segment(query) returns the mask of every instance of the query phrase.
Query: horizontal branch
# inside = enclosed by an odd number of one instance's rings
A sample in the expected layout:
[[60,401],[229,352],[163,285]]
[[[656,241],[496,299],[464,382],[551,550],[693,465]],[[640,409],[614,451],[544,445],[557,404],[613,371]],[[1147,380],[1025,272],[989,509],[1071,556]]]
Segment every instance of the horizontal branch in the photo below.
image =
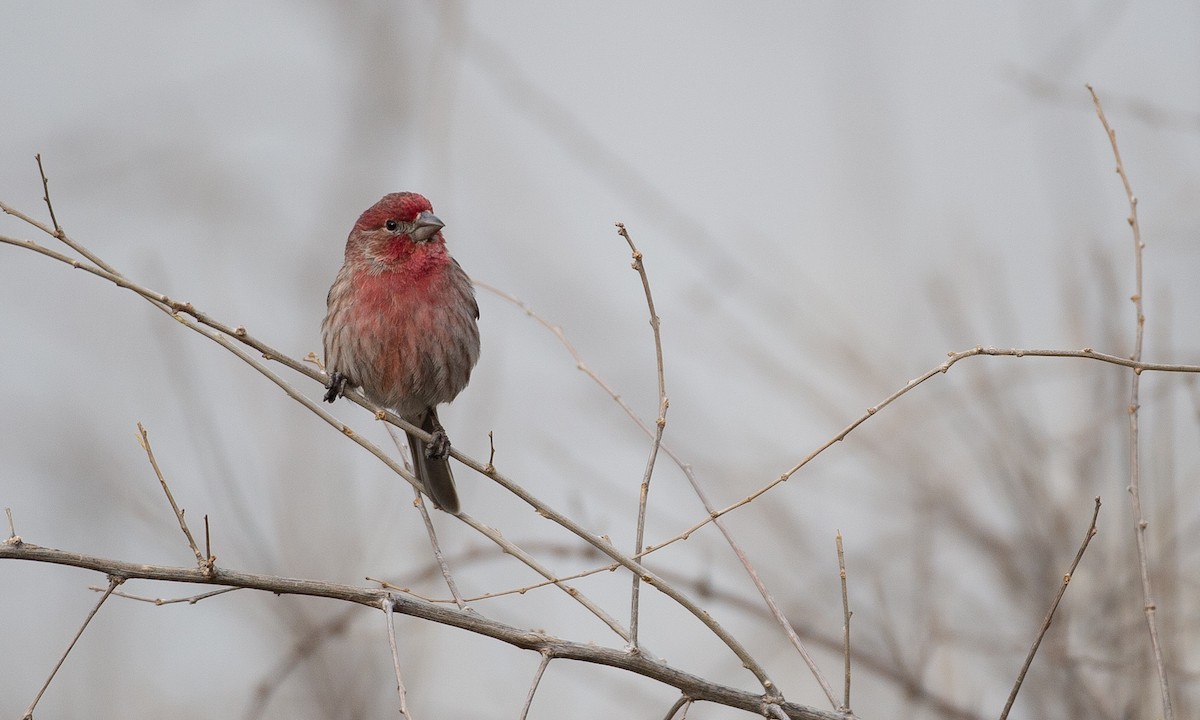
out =
[[384,599],[391,598],[395,612],[461,629],[505,642],[519,648],[538,652],[549,658],[574,660],[608,666],[634,673],[677,688],[688,697],[760,714],[768,704],[778,705],[790,718],[798,720],[842,720],[844,716],[719,684],[650,659],[643,655],[595,645],[567,641],[539,632],[520,629],[482,616],[476,612],[468,612],[384,590],[311,580],[241,572],[215,567],[209,572],[198,568],[140,564],[97,557],[39,546],[13,538],[0,544],[0,558],[65,565],[96,571],[121,580],[140,579],[255,589],[281,595],[320,597],[360,604],[378,611]]

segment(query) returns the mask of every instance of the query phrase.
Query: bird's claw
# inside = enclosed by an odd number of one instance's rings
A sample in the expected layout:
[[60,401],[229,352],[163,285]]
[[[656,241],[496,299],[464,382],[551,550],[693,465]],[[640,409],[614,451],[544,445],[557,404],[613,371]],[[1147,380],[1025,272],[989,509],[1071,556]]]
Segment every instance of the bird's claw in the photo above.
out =
[[347,383],[347,378],[339,372],[335,372],[330,375],[329,383],[327,386],[327,391],[323,398],[325,402],[333,403],[344,394],[345,387]]
[[437,429],[431,435],[431,441],[425,446],[425,455],[427,459],[438,460],[444,459],[449,455],[450,443],[448,436],[443,429]]

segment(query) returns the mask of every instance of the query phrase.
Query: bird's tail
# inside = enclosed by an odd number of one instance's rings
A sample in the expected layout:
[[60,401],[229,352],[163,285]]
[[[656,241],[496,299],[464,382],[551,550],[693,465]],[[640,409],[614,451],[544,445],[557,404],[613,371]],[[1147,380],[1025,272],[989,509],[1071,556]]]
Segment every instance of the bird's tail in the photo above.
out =
[[[431,458],[427,456],[428,443],[408,433],[408,441],[412,451],[414,471],[425,492],[437,507],[450,514],[458,514],[460,507],[448,456]],[[444,432],[437,418],[435,410],[431,409],[421,418],[420,427],[431,434],[438,432]]]

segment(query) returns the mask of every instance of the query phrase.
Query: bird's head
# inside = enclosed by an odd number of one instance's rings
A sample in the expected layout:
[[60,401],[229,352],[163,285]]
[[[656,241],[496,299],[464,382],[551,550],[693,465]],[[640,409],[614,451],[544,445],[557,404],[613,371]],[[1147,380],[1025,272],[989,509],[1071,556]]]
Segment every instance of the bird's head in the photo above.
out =
[[409,192],[387,194],[360,216],[350,234],[347,246],[347,256],[360,253],[376,263],[391,265],[404,261],[420,247],[432,242],[439,245],[445,245],[441,231],[445,224],[433,213],[431,203],[422,195]]

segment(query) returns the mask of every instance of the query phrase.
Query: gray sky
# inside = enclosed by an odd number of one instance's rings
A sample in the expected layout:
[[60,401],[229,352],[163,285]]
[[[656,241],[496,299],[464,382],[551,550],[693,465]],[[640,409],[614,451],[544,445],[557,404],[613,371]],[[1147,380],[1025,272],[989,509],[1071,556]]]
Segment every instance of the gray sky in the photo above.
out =
[[[566,333],[591,366],[647,420],[657,407],[653,350],[640,283],[612,223],[624,221],[644,254],[663,328],[670,411],[666,441],[690,462],[719,504],[733,502],[789,468],[866,409],[955,351],[978,345],[1131,351],[1133,270],[1127,204],[1084,83],[1101,93],[1138,198],[1144,237],[1148,359],[1197,363],[1200,109],[1200,10],[1187,3],[551,3],[6,3],[0,7],[0,200],[44,219],[34,153],[43,154],[59,221],[74,237],[127,274],[298,357],[317,350],[325,296],[354,218],[387,191],[418,190],[433,200],[453,252],[472,276],[522,299]],[[361,584],[363,575],[411,578],[428,560],[408,489],[244,365],[119,289],[14,247],[0,247],[0,330],[6,363],[4,430],[0,435],[0,498],[30,542],[129,560],[183,564],[190,561],[133,435],[143,421],[190,517],[212,516],[221,562],[237,568]],[[887,511],[924,467],[888,465],[908,442],[961,476],[966,503],[988,503],[990,489],[956,459],[970,455],[949,430],[971,427],[972,381],[991,381],[1055,438],[1072,438],[1093,419],[1094,384],[1116,371],[1065,361],[975,359],[912,394],[734,521],[778,588],[830,632],[841,626],[831,535],[842,528],[851,564],[866,567],[903,520]],[[504,300],[482,291],[483,357],[469,389],[442,416],[458,449],[484,459],[495,431],[498,466],[546,501],[628,546],[648,442],[546,331]],[[112,601],[39,706],[49,715],[135,716],[203,702],[195,717],[244,713],[256,684],[304,628],[338,609],[232,595],[183,610]],[[0,566],[0,616],[29,618],[2,632],[37,650],[0,674],[0,716],[23,710],[93,598],[83,572]],[[457,708],[481,717],[515,717],[537,658],[409,622],[420,682],[440,686],[470,651],[510,660],[517,679],[460,673],[454,697],[414,694],[419,718]],[[357,685],[292,682],[272,700],[267,716],[322,714],[307,702],[391,709],[390,670],[376,619],[366,618],[310,667],[365,667]],[[743,687],[753,679],[671,605],[651,600],[663,630],[647,642],[685,667]],[[1093,478],[1045,475],[1051,494],[1078,510],[1062,548],[1069,557],[1092,495],[1104,494],[1112,537],[1130,537],[1119,444]],[[512,538],[562,550],[574,544],[481,478],[458,472],[464,506]],[[611,645],[615,639],[574,605],[544,591],[540,599],[480,606],[499,620]],[[789,699],[823,707],[821,695],[767,622],[716,607],[783,676]],[[667,538],[704,514],[676,469],[662,465],[651,503],[650,537]],[[754,595],[718,537],[706,535],[662,563],[689,578],[712,571],[718,585]],[[969,710],[995,715],[1009,680],[962,670],[944,694]],[[625,679],[574,667],[545,691],[547,702],[627,690]],[[469,592],[494,591],[533,580],[494,559],[461,571]],[[1187,380],[1154,377],[1147,389],[1169,427]],[[856,710],[881,717],[896,689],[865,673]],[[670,705],[671,692],[635,681],[631,697],[653,717]],[[1180,433],[1176,471],[1195,470],[1194,416]],[[439,522],[453,550],[488,548],[464,526]],[[623,615],[626,578],[587,587]],[[384,442],[387,436],[361,411],[341,402],[333,412]],[[0,234],[53,242],[5,216]],[[864,617],[877,596],[865,576],[859,588]],[[598,561],[548,554],[563,571]],[[1010,629],[1016,646],[1041,615]],[[147,584],[129,591],[170,596],[173,590]],[[415,583],[439,597],[446,591],[428,577]],[[826,672],[839,678],[840,657],[829,652]],[[1002,527],[1017,521],[998,510],[989,518]],[[289,377],[312,398],[320,387]]]

